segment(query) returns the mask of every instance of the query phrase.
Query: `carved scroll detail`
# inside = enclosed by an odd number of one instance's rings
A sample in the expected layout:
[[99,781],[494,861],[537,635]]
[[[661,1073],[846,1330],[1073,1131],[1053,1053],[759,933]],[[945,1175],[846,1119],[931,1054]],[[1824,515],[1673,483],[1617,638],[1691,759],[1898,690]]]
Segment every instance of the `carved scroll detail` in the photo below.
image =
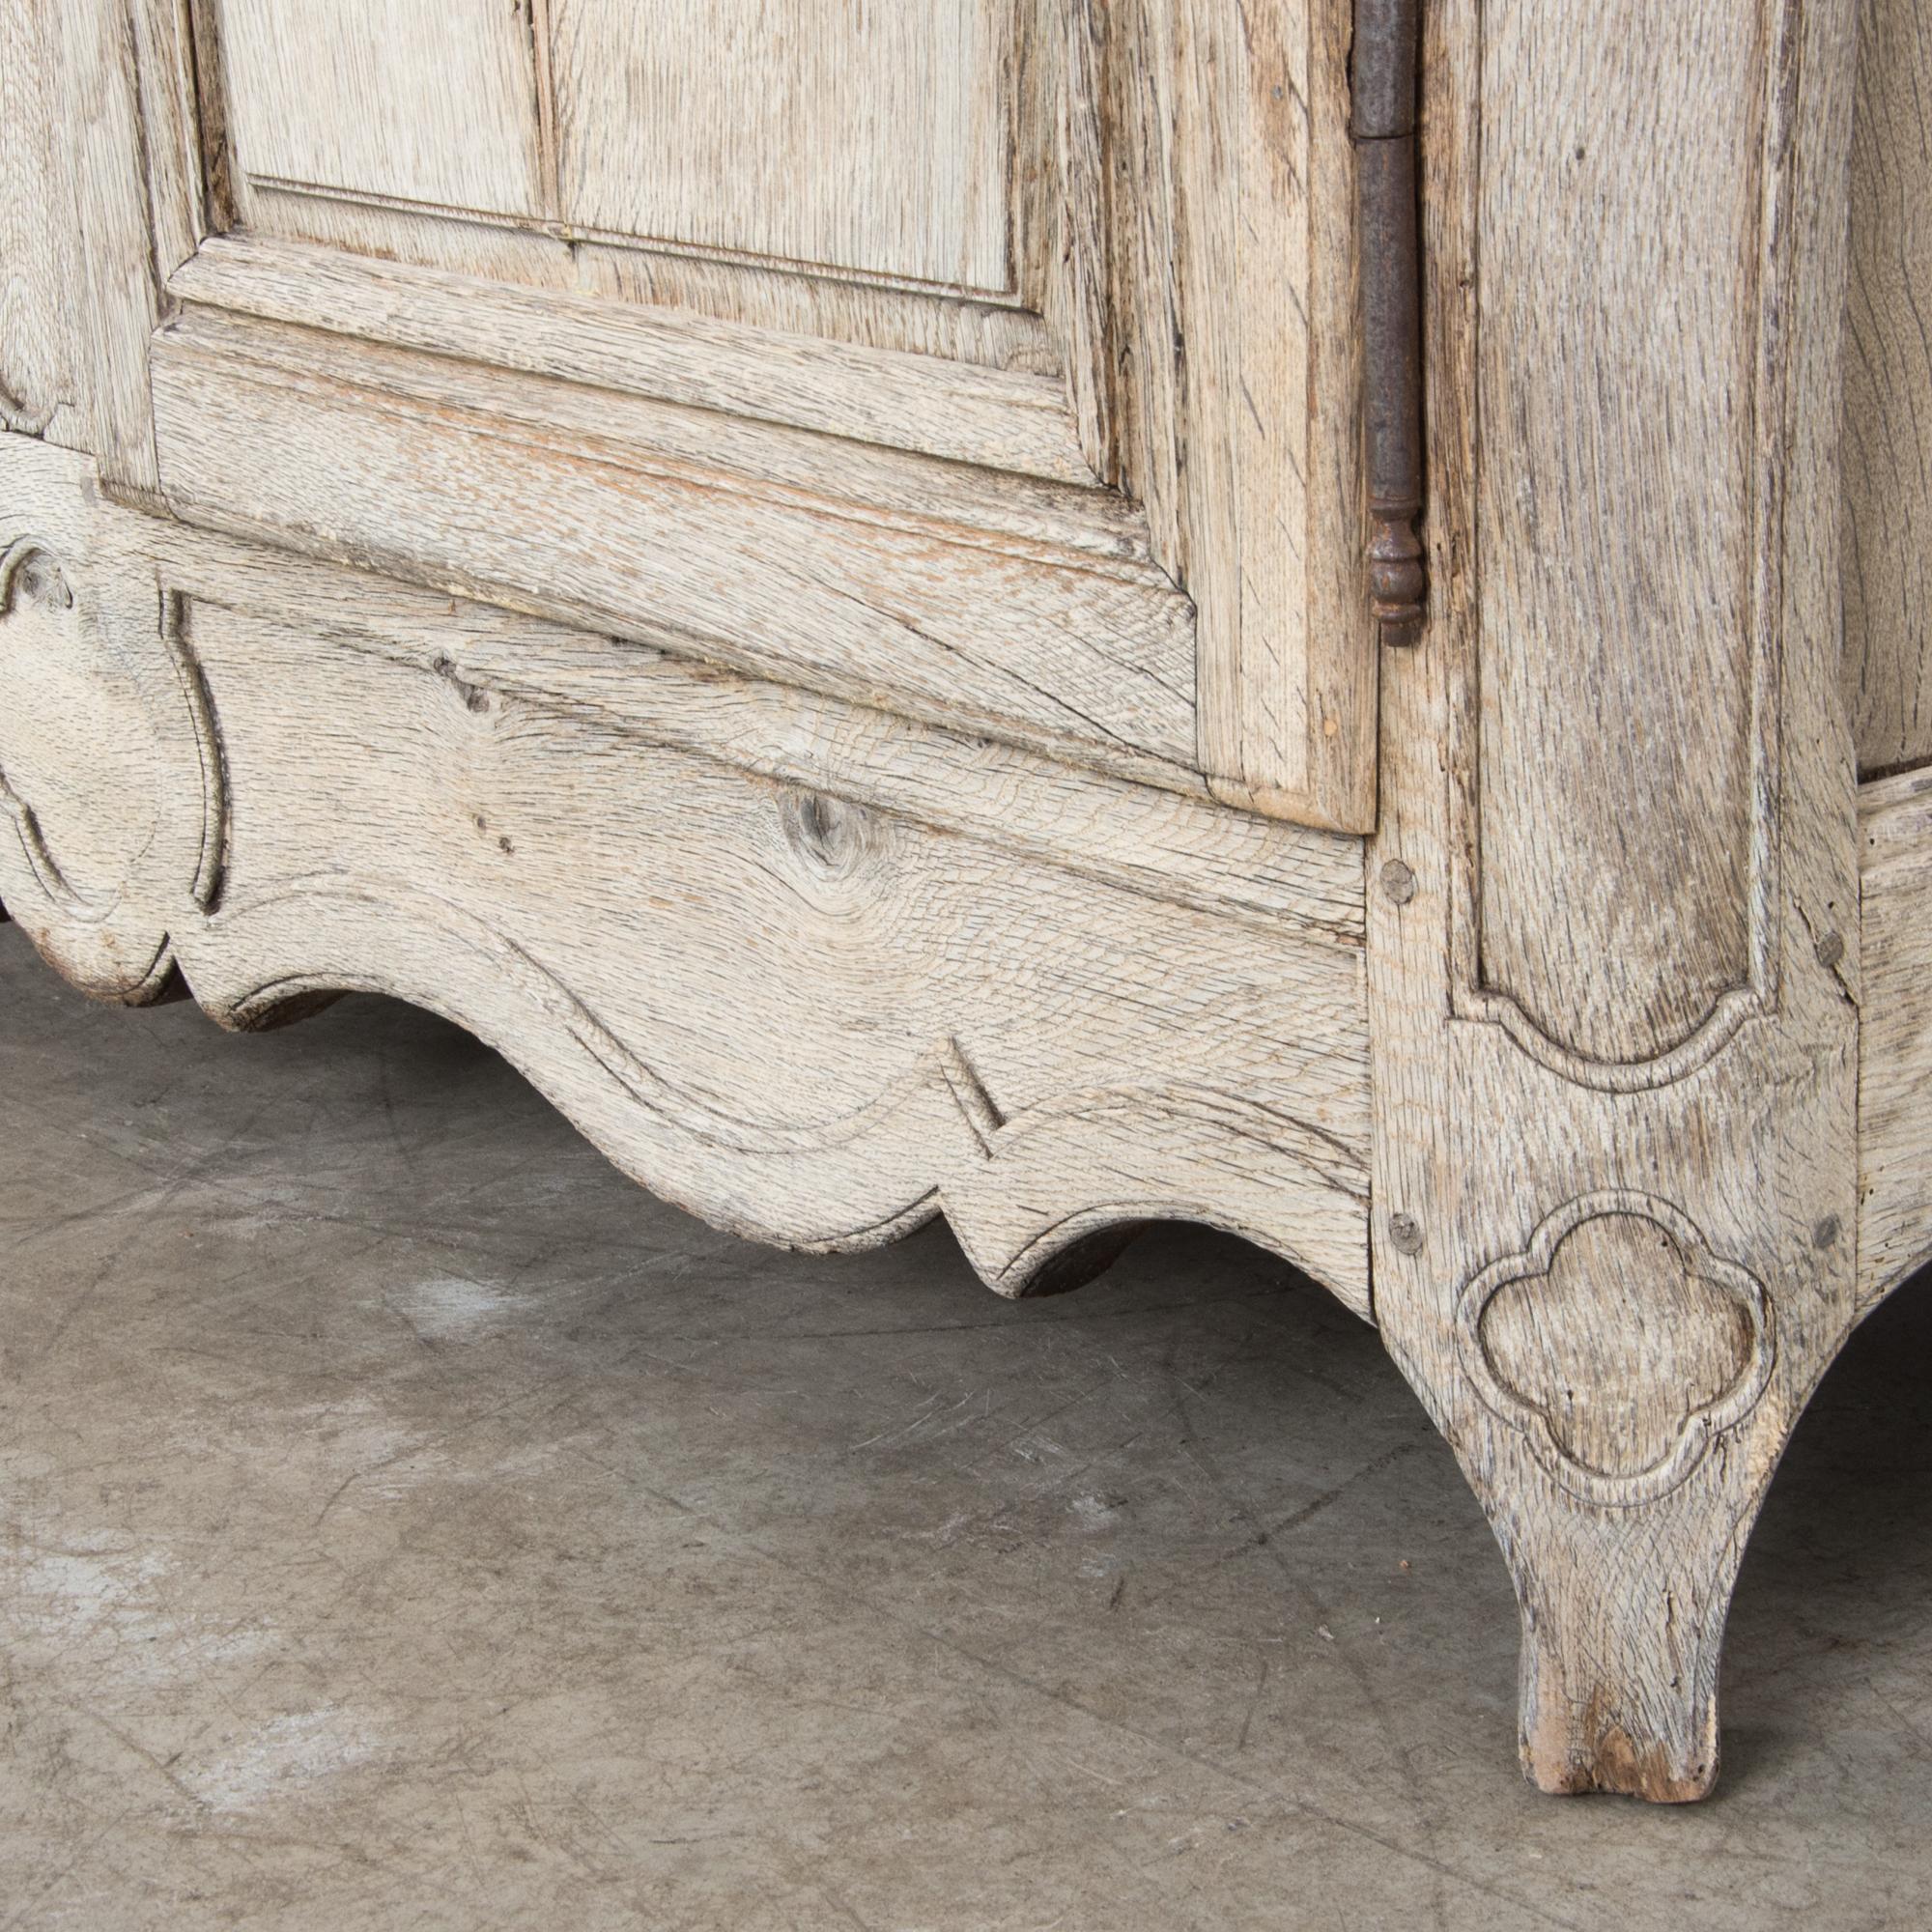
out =
[[4,383],[0,383],[0,430],[36,437],[42,435],[52,420],[56,406],[51,405],[42,408],[31,407],[14,395]]
[[[30,537],[17,540],[0,555],[0,621],[25,611],[40,611],[56,626],[63,628],[76,607],[73,591],[55,554],[38,540]],[[12,817],[24,857],[44,893],[71,915],[85,916],[86,903],[62,873],[32,803],[8,780],[6,755],[0,753],[0,808]]]
[[218,895],[225,834],[226,783],[217,731],[185,630],[181,601],[162,597],[152,575],[106,570],[97,582],[81,579],[58,544],[29,533],[0,550],[0,811],[13,825],[12,850],[0,848],[0,888],[13,914],[70,977],[95,995],[139,1005],[159,995],[173,968],[170,907],[207,909]]
[[1613,1189],[1574,1199],[1544,1219],[1524,1250],[1489,1265],[1464,1288],[1458,1305],[1457,1333],[1461,1362],[1485,1405],[1519,1429],[1537,1458],[1574,1496],[1601,1507],[1627,1507],[1655,1501],[1682,1485],[1703,1458],[1715,1437],[1746,1419],[1763,1396],[1776,1362],[1775,1311],[1761,1284],[1747,1269],[1718,1257],[1681,1208],[1649,1194]]

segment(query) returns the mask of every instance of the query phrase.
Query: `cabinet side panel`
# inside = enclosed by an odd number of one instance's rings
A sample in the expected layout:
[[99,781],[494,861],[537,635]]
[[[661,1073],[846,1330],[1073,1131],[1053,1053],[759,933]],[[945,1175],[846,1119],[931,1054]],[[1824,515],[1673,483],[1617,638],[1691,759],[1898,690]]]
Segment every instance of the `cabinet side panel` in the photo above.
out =
[[1846,690],[1861,772],[1869,776],[1932,760],[1932,655],[1928,655],[1928,605],[1932,603],[1932,18],[1911,0],[1868,0],[1862,8],[1852,168],[1852,246],[1844,418]]
[[[1369,854],[1376,1314],[1391,1351],[1424,1395],[1483,1502],[1514,1576],[1522,1615],[1520,1748],[1543,1789],[1696,1798],[1717,1775],[1716,1702],[1723,1616],[1745,1540],[1795,1420],[1854,1321],[1859,940],[1849,738],[1837,689],[1838,393],[1854,15],[1849,6],[1591,7],[1582,0],[1440,0],[1424,11],[1432,631],[1419,649],[1387,652],[1382,827]],[[1736,413],[1743,355],[1731,330],[1762,311],[1761,439]],[[1758,628],[1739,637],[1741,514],[1763,531]],[[1729,973],[1748,947],[1750,993],[1720,997],[1692,1037],[1658,1052]],[[1469,934],[1481,924],[1484,967],[1542,1009],[1471,994]],[[1768,706],[1782,704],[1778,755],[1745,767],[1742,747]],[[1731,866],[1742,799],[1753,823],[1748,918]]]

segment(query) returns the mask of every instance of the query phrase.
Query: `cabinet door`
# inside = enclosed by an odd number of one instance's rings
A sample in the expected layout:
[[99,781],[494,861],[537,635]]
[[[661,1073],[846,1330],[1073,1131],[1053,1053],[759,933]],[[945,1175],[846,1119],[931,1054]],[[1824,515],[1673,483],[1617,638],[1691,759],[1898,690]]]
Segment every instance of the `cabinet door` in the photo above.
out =
[[[569,619],[619,637],[1315,824],[1364,830],[1374,816],[1374,637],[1354,582],[1359,534],[1344,0],[135,0],[135,106],[165,126],[143,158],[158,262],[145,428],[110,464],[184,518]],[[186,216],[167,220],[154,156],[181,149]]]

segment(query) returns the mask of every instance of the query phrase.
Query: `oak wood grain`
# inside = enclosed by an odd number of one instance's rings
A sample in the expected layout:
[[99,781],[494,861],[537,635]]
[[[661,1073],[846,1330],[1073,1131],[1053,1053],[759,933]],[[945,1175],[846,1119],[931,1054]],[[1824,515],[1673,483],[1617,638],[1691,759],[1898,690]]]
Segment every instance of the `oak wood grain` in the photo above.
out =
[[1430,626],[1379,664],[1357,572],[1362,532],[1348,0],[905,0],[296,9],[291,0],[32,0],[0,24],[0,240],[18,253],[0,281],[0,895],[51,961],[95,995],[143,1005],[186,983],[226,1025],[272,1025],[355,986],[433,1005],[497,1044],[629,1172],[727,1227],[800,1246],[869,1246],[943,1211],[996,1288],[1046,1287],[1086,1236],[1177,1215],[1233,1228],[1304,1266],[1381,1329],[1491,1515],[1523,1612],[1521,1753],[1541,1786],[1695,1798],[1717,1775],[1717,1662],[1739,1557],[1786,1436],[1849,1328],[1932,1244],[1925,1168],[1928,821],[1920,773],[1866,787],[1861,878],[1855,758],[1920,758],[1922,30],[1904,1],[1442,0],[1423,11]]
[[[466,129],[429,114],[406,136],[385,122],[411,88],[440,85],[436,47],[384,71],[382,100],[364,113],[361,78],[336,85],[331,65],[369,66],[369,21],[342,15],[318,71],[368,130],[371,163],[237,171],[244,227],[526,288],[511,344],[554,336],[550,366],[595,344],[586,370],[663,360],[665,384],[710,408],[772,410],[773,384],[751,372],[740,326],[821,337],[828,354],[793,349],[767,357],[794,420],[1073,482],[1094,474],[1145,507],[1153,560],[1194,609],[1194,771],[1224,799],[1282,818],[1362,832],[1374,819],[1376,639],[1357,587],[1360,526],[1348,98],[1349,0],[1255,10],[1231,0],[1096,8],[1090,0],[948,0],[857,13],[815,0],[635,11],[596,0],[556,0],[486,24],[459,14],[442,25],[467,62],[513,72],[488,99],[521,97],[526,39],[536,161],[515,165],[536,188],[436,196],[410,145],[505,147],[487,111]],[[838,353],[862,347],[967,360],[1009,373],[1012,386],[919,381]],[[451,304],[397,271],[385,319],[356,323],[412,343],[446,329]],[[474,303],[466,354],[516,306],[507,295]],[[302,320],[341,298],[341,277],[272,311]],[[230,50],[230,91],[273,95]],[[621,314],[641,304],[681,315],[652,317],[653,340]],[[600,343],[599,299],[631,351]],[[985,421],[973,398],[1017,402]]]
[[[1753,1],[1665,10],[1618,1],[1563,14],[1559,33],[1544,11],[1514,5],[1493,11],[1484,27],[1478,222],[1482,233],[1475,368],[1477,525],[1473,536],[1481,647],[1481,770],[1471,831],[1480,852],[1480,978],[1559,1045],[1599,1062],[1638,1061],[1665,1052],[1697,1031],[1725,993],[1748,981],[1755,718],[1729,696],[1750,687],[1753,658],[1776,647],[1755,549],[1780,513],[1766,490],[1759,420],[1776,410],[1780,290],[1764,276],[1766,45],[1777,11]],[[1633,155],[1652,156],[1666,175],[1650,192],[1634,192]],[[1577,971],[1577,958],[1627,961],[1623,971]]]
[[72,257],[76,241],[67,178],[56,163],[60,71],[45,39],[46,15],[39,9],[16,7],[0,10],[0,428],[71,440],[73,432],[56,420],[74,412],[76,394],[70,320],[63,298],[76,271]]
[[218,0],[228,125],[235,165],[243,177],[389,196],[430,205],[532,217],[544,213],[542,147],[535,52],[528,11],[495,0],[334,0],[323,7],[297,0]]
[[896,351],[861,348],[824,337],[557,290],[537,293],[502,281],[355,257],[331,249],[237,237],[214,239],[170,279],[170,293],[185,301],[710,410],[1076,485],[1094,487],[1058,379]]
[[925,0],[920,5],[856,7],[835,0],[663,0],[641,11],[626,0],[552,0],[561,215],[589,228],[991,292],[1010,288],[1011,128],[1007,85],[1019,0]]
[[1318,0],[1267,11],[1213,0],[1170,7],[1135,2],[1107,12],[1103,48],[1109,86],[1102,141],[1113,158],[1110,410],[1114,473],[1147,506],[1156,553],[1199,607],[1200,757],[1221,795],[1254,808],[1354,831],[1374,824],[1376,641],[1353,583],[1361,532],[1352,308],[1352,165],[1347,133],[1348,6]]
[[[1081,512],[1092,493],[978,489],[981,472],[930,463],[921,492],[861,485],[910,481],[916,459],[882,450],[824,472],[825,440],[693,412],[563,384],[257,324],[188,317],[156,342],[153,366],[164,486],[178,514],[440,582],[861,698],[884,698],[944,721],[981,721],[1039,745],[1057,744],[1117,768],[1187,784],[1193,756],[1191,611],[1158,569]],[[1063,540],[1069,524],[1087,535],[1078,548]]]
[[[1509,1560],[1522,1616],[1520,1743],[1525,1772],[1547,1791],[1606,1789],[1677,1802],[1707,1792],[1718,1773],[1717,1682],[1725,1610],[1747,1536],[1791,1427],[1857,1316],[1854,1145],[1859,965],[1850,737],[1837,691],[1837,406],[1853,43],[1849,10],[1732,3],[1652,15],[1612,43],[1597,7],[1455,4],[1431,11],[1425,67],[1433,640],[1385,666],[1383,819],[1369,858],[1376,1312],[1387,1344],[1455,1447]],[[1599,1053],[1654,1052],[1739,969],[1738,936],[1751,921],[1771,939],[1776,1003],[1623,1077],[1542,1039],[1478,995],[1499,957],[1546,999],[1539,1016]],[[1776,534],[1767,616],[1780,639],[1780,757],[1747,784],[1743,760],[1764,706],[1740,596],[1739,527]],[[1782,355],[1766,388],[1765,461],[1735,416],[1740,342],[1757,304],[1775,304]],[[1703,134],[1675,58],[1696,56],[1701,111],[1763,99],[1750,165],[1690,166]],[[1770,812],[1782,860],[1769,904],[1748,897],[1730,860],[1742,810]],[[1498,852],[1519,867],[1506,908],[1539,946],[1477,954],[1455,936],[1484,919]],[[1675,733],[1693,696],[1708,713],[1690,731],[1738,796],[1713,817],[1712,769],[1685,770]],[[1571,197],[1567,170],[1616,128],[1615,191]],[[1676,901],[1681,867],[1730,906],[1685,905],[1677,925],[1649,935],[1650,895]],[[1537,744],[1495,736],[1563,700],[1580,708]],[[1650,520],[1714,495],[1718,532]],[[1554,200],[1497,191],[1527,165]],[[1670,608],[1714,628],[1696,638],[1658,622]],[[1548,224],[1570,223],[1560,287]],[[1634,843],[1621,869],[1609,863],[1618,814]],[[1724,313],[1704,310],[1713,271],[1731,289]],[[1719,358],[1682,395],[1701,344]],[[1698,238],[1664,260],[1658,238]]]

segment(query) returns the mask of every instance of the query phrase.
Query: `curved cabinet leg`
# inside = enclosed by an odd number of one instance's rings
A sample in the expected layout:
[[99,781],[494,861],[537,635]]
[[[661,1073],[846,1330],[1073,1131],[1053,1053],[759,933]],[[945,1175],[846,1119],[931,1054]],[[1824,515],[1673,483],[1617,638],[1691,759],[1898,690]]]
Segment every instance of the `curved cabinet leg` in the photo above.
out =
[[[1383,821],[1370,855],[1373,1302],[1387,1344],[1454,1446],[1506,1550],[1523,1613],[1523,1761],[1539,1786],[1694,1799],[1716,1776],[1718,1648],[1742,1545],[1797,1413],[1856,1320],[1859,897],[1850,736],[1838,693],[1838,407],[1853,8],[1730,0],[1664,16],[1627,0],[1501,11],[1447,0],[1430,11],[1425,87],[1433,621],[1416,650],[1384,653]],[[1630,292],[1664,276],[1669,331]]]
[[1811,1229],[1809,1266],[1774,1292],[1732,1254],[1735,1237],[1715,1243],[1666,1200],[1635,1191],[1607,1190],[1572,1201],[1439,1303],[1447,1320],[1432,1321],[1421,1301],[1383,1307],[1391,1351],[1430,1406],[1490,1518],[1512,1576],[1521,1616],[1520,1747],[1525,1776],[1549,1793],[1617,1792],[1664,1803],[1696,1800],[1712,1789],[1719,1768],[1717,1688],[1724,1623],[1746,1541],[1804,1399],[1854,1321],[1846,1239],[1826,1224]]

